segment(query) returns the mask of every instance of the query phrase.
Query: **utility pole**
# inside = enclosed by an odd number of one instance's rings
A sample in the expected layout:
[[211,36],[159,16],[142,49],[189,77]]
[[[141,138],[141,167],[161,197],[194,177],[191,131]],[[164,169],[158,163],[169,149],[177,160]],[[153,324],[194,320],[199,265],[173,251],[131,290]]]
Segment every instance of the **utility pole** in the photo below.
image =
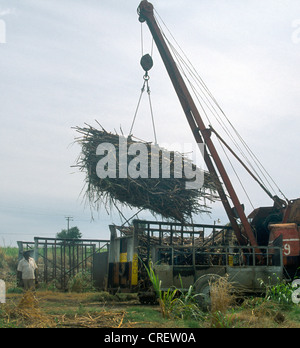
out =
[[73,221],[73,217],[69,216],[65,217],[65,218],[67,221],[67,230],[69,233],[69,229],[70,225],[69,227],[70,223],[70,220]]

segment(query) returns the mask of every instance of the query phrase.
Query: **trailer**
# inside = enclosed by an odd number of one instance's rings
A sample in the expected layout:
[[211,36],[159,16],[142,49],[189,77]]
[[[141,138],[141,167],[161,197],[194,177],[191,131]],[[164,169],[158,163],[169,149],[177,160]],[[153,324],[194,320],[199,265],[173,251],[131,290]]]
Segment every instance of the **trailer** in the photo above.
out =
[[238,244],[231,226],[204,225],[200,224],[186,225],[175,223],[139,220],[134,220],[132,227],[110,226],[111,235],[108,265],[108,292],[131,292],[138,293],[141,303],[151,303],[155,301],[156,297],[147,274],[145,267],[152,266],[161,283],[161,290],[166,291],[170,288],[176,288],[187,291],[192,284],[194,293],[200,294],[206,299],[209,294],[209,283],[220,277],[228,276],[228,280],[233,286],[234,290],[242,294],[261,293],[265,290],[261,286],[261,282],[272,284],[283,277],[283,263],[282,248],[278,246],[268,246],[260,247],[242,246]]

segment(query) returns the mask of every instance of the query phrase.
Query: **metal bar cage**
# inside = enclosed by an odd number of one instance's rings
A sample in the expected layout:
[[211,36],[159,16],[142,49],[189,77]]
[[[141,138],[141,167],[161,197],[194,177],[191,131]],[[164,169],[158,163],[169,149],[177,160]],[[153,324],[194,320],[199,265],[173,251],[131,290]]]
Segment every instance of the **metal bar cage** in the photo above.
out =
[[33,242],[18,242],[19,252],[19,259],[21,259],[24,251],[28,250],[32,251],[32,256],[35,260],[38,266],[39,272],[39,281],[43,282],[47,284],[55,282],[55,286],[62,290],[66,290],[70,279],[81,272],[91,279],[89,280],[93,283],[97,271],[95,263],[95,255],[104,251],[107,251],[109,247],[109,240],[75,239],[61,239],[53,238],[35,237]]

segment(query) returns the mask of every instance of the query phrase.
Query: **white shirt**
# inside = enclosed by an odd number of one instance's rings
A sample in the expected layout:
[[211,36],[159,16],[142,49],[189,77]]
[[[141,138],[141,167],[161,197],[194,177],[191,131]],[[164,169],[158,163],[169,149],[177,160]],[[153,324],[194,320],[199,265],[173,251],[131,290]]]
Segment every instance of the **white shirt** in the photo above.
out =
[[37,268],[37,266],[33,258],[29,257],[29,259],[28,261],[24,258],[19,262],[17,270],[21,272],[22,272],[22,279],[35,279],[35,275],[34,272]]

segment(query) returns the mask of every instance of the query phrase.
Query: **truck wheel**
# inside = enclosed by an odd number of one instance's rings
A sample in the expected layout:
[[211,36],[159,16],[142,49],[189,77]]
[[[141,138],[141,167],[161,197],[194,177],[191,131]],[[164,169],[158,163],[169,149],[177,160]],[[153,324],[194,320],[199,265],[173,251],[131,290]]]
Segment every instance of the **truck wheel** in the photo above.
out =
[[203,311],[207,311],[210,310],[211,305],[210,290],[210,285],[221,278],[222,277],[216,274],[207,274],[198,278],[196,282],[194,284],[194,291],[196,295],[195,299],[196,299],[200,307]]

